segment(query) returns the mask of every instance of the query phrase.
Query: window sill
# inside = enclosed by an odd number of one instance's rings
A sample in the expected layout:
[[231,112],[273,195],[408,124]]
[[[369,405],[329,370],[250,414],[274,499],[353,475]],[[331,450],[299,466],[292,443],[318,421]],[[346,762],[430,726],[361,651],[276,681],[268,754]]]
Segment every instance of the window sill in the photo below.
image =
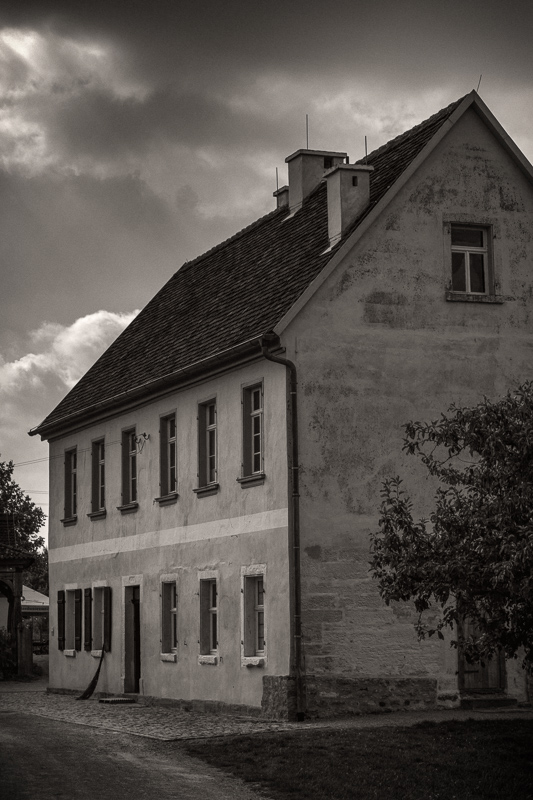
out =
[[160,653],[160,660],[163,662],[177,662],[177,654],[175,653]]
[[106,517],[107,513],[105,509],[103,509],[98,511],[92,512],[87,514],[87,517],[91,519],[92,521],[100,519],[104,519]]
[[60,520],[60,521],[65,527],[72,526],[76,524],[77,524],[77,516],[73,516],[71,517],[67,517]]
[[95,658],[100,658],[102,654],[102,650],[100,649],[98,650],[92,650],[90,651],[90,655]]
[[218,656],[214,655],[198,655],[198,665],[218,665]]
[[160,506],[164,506],[174,504],[177,502],[178,496],[177,491],[169,494],[155,498],[154,502],[158,503]]
[[211,496],[217,493],[219,489],[219,483],[214,483],[209,485],[201,487],[195,488],[194,487],[193,492],[199,497]]
[[120,514],[125,514],[132,513],[137,511],[139,506],[138,502],[133,502],[116,507],[122,513]]
[[265,666],[266,661],[265,657],[261,656],[262,657],[241,657],[241,666],[249,668],[255,667],[259,667],[261,668]]
[[64,649],[63,652],[64,656],[69,657],[71,658],[76,657],[76,650],[74,649]]
[[262,472],[251,475],[242,477],[236,479],[238,483],[240,483],[242,488],[247,488],[253,486],[260,485],[264,484],[265,478],[265,473]]
[[456,292],[447,290],[446,293],[446,301],[459,302],[481,303],[492,304],[503,304],[505,301],[503,296],[499,295],[494,295],[480,294]]

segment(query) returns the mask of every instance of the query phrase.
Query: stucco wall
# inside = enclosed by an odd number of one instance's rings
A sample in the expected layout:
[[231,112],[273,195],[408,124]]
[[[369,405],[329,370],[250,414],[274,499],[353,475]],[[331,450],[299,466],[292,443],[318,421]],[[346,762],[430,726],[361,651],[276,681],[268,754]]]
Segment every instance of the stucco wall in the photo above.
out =
[[[432,487],[422,472],[401,454],[402,424],[411,419],[433,419],[453,401],[465,404],[500,395],[516,382],[532,377],[533,199],[530,185],[473,111],[467,112],[288,327],[281,339],[298,366],[301,464],[302,574],[306,666],[309,673],[360,677],[407,676],[438,679],[439,691],[446,694],[457,687],[455,654],[444,641],[417,642],[409,605],[385,606],[368,574],[368,533],[377,527],[380,485],[385,477],[401,473],[421,516],[427,513]],[[502,304],[445,301],[450,282],[449,222],[479,223],[492,226],[494,274],[497,293],[505,298]],[[524,682],[509,680],[509,690],[519,697]]]
[[[289,612],[287,554],[287,482],[285,432],[286,385],[284,371],[263,360],[205,382],[51,443],[51,484],[50,549],[51,600],[50,685],[54,688],[80,689],[88,684],[98,661],[83,649],[72,658],[57,650],[56,592],[66,586],[84,588],[96,580],[106,580],[113,590],[112,649],[104,663],[98,691],[121,692],[124,688],[124,587],[129,584],[141,585],[141,692],[151,696],[190,700],[196,698],[257,707],[261,704],[263,674],[283,675],[288,673]],[[262,668],[241,666],[241,566],[265,564],[266,665]],[[241,385],[264,381],[264,484],[243,488],[236,480],[241,475],[242,447]],[[197,405],[216,396],[217,403],[218,467],[219,490],[214,496],[198,497],[192,490],[197,487]],[[217,665],[199,665],[199,571],[217,570],[219,585],[219,656]],[[162,507],[153,499],[159,496],[159,418],[175,410],[177,414],[178,502]],[[138,511],[123,515],[115,508],[121,504],[121,430],[131,425],[150,436],[138,457]],[[160,660],[160,576],[178,574],[178,650],[176,663]],[[106,444],[106,519],[90,520],[91,464],[91,441],[104,436]],[[78,517],[76,525],[64,527],[60,521],[64,514],[64,451],[75,445],[78,451]]]

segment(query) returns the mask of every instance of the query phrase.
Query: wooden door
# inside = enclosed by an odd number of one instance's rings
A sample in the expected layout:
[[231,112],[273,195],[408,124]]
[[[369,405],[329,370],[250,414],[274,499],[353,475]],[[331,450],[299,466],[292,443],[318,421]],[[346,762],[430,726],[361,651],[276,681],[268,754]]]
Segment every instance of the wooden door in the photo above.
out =
[[125,673],[124,692],[138,693],[141,673],[141,647],[140,624],[140,587],[137,585],[125,587]]
[[[488,693],[503,692],[505,687],[505,660],[502,653],[482,663],[469,663],[459,652],[459,677],[460,689],[468,693]],[[463,635],[467,637],[475,634],[476,630],[475,624],[471,620],[465,619],[462,624]]]

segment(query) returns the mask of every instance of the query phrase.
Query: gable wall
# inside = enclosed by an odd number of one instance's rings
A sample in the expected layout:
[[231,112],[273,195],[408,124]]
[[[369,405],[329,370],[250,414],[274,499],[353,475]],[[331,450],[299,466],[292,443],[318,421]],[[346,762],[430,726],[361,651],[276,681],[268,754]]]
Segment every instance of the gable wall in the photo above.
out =
[[[386,608],[368,574],[368,533],[377,527],[380,485],[385,477],[401,473],[421,515],[428,512],[427,498],[432,488],[421,472],[401,455],[402,425],[410,419],[433,419],[453,401],[464,404],[503,394],[514,383],[533,377],[533,238],[533,194],[531,186],[472,110],[468,111],[289,326],[281,338],[298,367],[301,466],[302,574],[306,667],[310,674],[372,678],[390,676],[436,680],[442,694],[456,689],[456,657],[445,642],[431,641],[418,644],[413,628],[413,615],[405,603]],[[503,304],[447,302],[444,295],[450,281],[450,258],[445,223],[452,221],[493,225],[496,292],[506,297]],[[509,692],[521,693],[520,679],[508,668]]]
[[[261,703],[263,674],[288,674],[289,584],[287,557],[287,482],[285,430],[286,387],[284,371],[263,360],[173,394],[50,443],[50,554],[51,598],[50,685],[55,688],[84,689],[97,668],[95,658],[83,650],[70,657],[57,649],[57,591],[66,587],[88,588],[96,581],[107,580],[113,591],[112,650],[105,659],[98,691],[124,692],[124,594],[126,585],[141,584],[141,694],[185,700],[201,700],[259,707]],[[264,563],[267,598],[265,608],[268,639],[266,667],[251,669],[241,664],[241,568]],[[236,480],[241,474],[242,446],[241,386],[264,381],[265,484],[243,488]],[[200,497],[192,491],[198,486],[197,405],[217,397],[218,478],[220,490],[212,496]],[[219,664],[199,666],[199,573],[216,570],[219,582]],[[155,500],[161,493],[159,483],[159,418],[174,411],[177,415],[178,501],[162,507]],[[122,515],[117,508],[121,503],[121,430],[133,426],[150,436],[138,456],[138,511]],[[161,660],[160,629],[161,575],[177,574],[178,608],[178,656],[175,664]],[[91,509],[91,442],[105,435],[106,446],[106,518],[92,521],[86,516]],[[78,523],[64,527],[59,520],[64,516],[64,451],[76,445],[78,452]]]

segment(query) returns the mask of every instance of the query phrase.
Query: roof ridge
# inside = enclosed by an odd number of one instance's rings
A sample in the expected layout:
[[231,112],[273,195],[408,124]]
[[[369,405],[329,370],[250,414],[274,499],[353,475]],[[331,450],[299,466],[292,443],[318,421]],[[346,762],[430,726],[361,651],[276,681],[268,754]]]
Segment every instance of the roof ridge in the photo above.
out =
[[381,154],[394,145],[414,134],[431,123],[436,121],[441,116],[445,117],[450,115],[452,111],[468,96],[465,95],[436,112],[426,119],[406,131],[404,131],[377,148],[365,157],[358,160],[354,163],[359,164],[365,163],[367,159],[374,158]]
[[257,227],[261,224],[281,211],[288,211],[288,206],[276,208],[254,221],[226,239],[211,248],[193,259],[189,261],[184,262],[175,274],[191,267],[197,264],[209,256],[215,253],[229,244],[237,240]]

